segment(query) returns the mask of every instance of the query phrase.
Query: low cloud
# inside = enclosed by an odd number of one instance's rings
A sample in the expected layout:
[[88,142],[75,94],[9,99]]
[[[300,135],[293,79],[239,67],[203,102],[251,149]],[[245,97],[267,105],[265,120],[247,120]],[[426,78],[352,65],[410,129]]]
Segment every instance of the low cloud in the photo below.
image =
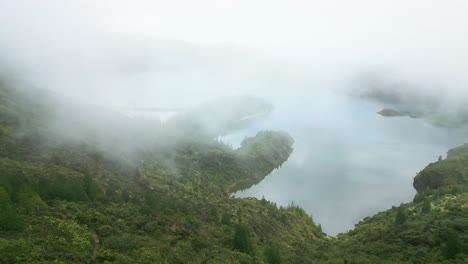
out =
[[[353,154],[345,136],[352,133],[351,140],[368,140],[369,136],[396,133],[416,139],[419,135],[381,123],[382,130],[365,131],[361,128],[366,121],[379,122],[369,117],[357,106],[346,106],[346,95],[361,95],[373,90],[389,92],[403,98],[406,105],[437,104],[438,113],[445,119],[458,113],[468,98],[468,37],[466,33],[468,1],[449,1],[374,1],[370,0],[330,1],[229,1],[202,0],[198,1],[144,1],[102,0],[62,1],[58,0],[28,1],[5,0],[0,2],[0,71],[4,79],[24,87],[32,86],[53,91],[72,103],[80,102],[86,110],[77,111],[85,118],[94,116],[94,109],[131,109],[136,107],[189,108],[218,97],[246,95],[260,97],[275,103],[275,113],[279,116],[270,128],[290,131],[297,136],[297,160],[291,159],[289,170],[303,180],[300,166],[312,164],[318,146],[325,151],[332,146],[341,151],[340,164],[346,165],[345,152]],[[343,215],[337,216],[342,198],[350,195],[341,185],[333,190],[316,186],[315,190],[326,189],[330,200],[321,207],[316,203],[302,203],[309,211],[321,210],[320,222],[330,222],[329,230],[336,233],[343,227],[349,228],[353,222],[371,211],[350,206],[351,220]],[[347,169],[331,168],[326,162],[308,171],[332,175],[323,184],[348,183],[342,180]],[[410,191],[399,197],[399,187],[391,187],[389,196],[363,206],[381,209],[412,195]],[[421,158],[401,170],[420,168],[433,155],[425,152]],[[450,138],[429,149],[439,154],[447,145],[456,143],[455,136]],[[286,191],[275,200],[288,200],[303,184]],[[372,192],[354,199],[356,204],[372,196]],[[446,132],[432,131],[430,139],[439,138]],[[357,152],[363,160],[372,156]],[[77,128],[76,124],[69,124],[70,132]],[[397,180],[398,184],[407,184],[408,180]],[[423,130],[425,126],[417,122],[417,128]],[[380,102],[375,107],[388,106]],[[362,185],[352,189],[359,192]],[[356,112],[342,114],[350,109]],[[322,95],[337,92],[334,96]],[[318,179],[324,175],[312,175]]]

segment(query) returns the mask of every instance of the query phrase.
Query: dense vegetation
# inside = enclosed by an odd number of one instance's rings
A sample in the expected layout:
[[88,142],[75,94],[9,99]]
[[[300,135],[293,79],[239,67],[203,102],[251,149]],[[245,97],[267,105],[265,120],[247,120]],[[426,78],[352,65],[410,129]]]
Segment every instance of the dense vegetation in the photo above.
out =
[[[113,134],[108,119],[102,121],[104,129],[98,119],[77,117],[72,110],[66,110],[51,96],[46,96],[43,91],[13,89],[5,84],[0,84],[0,263],[316,263],[466,263],[468,259],[468,213],[467,172],[468,149],[463,147],[450,151],[447,159],[432,163],[415,178],[415,187],[418,191],[414,201],[364,219],[354,230],[336,237],[327,237],[305,212],[295,204],[278,208],[275,204],[265,200],[235,198],[230,194],[259,182],[273,170],[283,164],[292,152],[293,139],[284,132],[265,131],[243,141],[239,149],[233,149],[219,141],[204,137],[184,137],[168,140],[158,129],[164,129],[161,124],[143,127],[155,130],[154,134],[134,128],[135,121],[120,119]],[[95,130],[76,131],[83,127]],[[139,144],[132,144],[138,138]]]
[[[91,262],[134,263],[259,263],[291,259],[300,244],[311,245],[323,235],[304,211],[296,206],[281,208],[265,200],[233,198],[231,193],[257,183],[287,160],[292,150],[293,139],[284,133],[265,131],[252,138],[246,138],[237,151],[215,140],[200,139],[196,141],[186,138],[164,144],[147,140],[144,145],[133,146],[132,151],[118,152],[120,148],[107,148],[107,144],[101,145],[60,136],[49,131],[46,118],[52,113],[53,100],[45,104],[17,91],[3,86],[1,91],[0,178],[0,262],[13,263],[46,263],[56,261],[83,263]],[[120,141],[132,140],[123,132]]]

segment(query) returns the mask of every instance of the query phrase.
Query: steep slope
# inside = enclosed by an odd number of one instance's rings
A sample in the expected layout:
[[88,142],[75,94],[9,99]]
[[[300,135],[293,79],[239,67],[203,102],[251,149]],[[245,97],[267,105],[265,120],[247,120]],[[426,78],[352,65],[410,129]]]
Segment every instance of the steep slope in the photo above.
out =
[[468,143],[448,151],[447,159],[436,162],[429,165],[415,177],[413,184],[418,193],[425,192],[442,188],[446,188],[460,186],[458,187],[468,186]]
[[[48,117],[57,116],[54,97],[42,102],[46,96],[30,96],[29,90],[21,91],[3,86],[0,90],[1,105],[0,112],[0,242],[0,263],[49,263],[55,261],[69,263],[256,263],[292,263],[295,258],[311,259],[315,253],[304,250],[325,242],[322,234],[307,214],[296,206],[281,208],[265,200],[232,198],[231,193],[259,182],[274,169],[286,161],[292,151],[293,140],[286,133],[266,131],[244,141],[241,148],[236,150],[213,140],[192,140],[185,138],[164,144],[149,140],[135,145],[125,141],[137,130],[131,127],[116,136],[125,148],[96,144],[90,133],[75,133],[72,138],[52,130],[58,126],[49,126]],[[91,128],[85,119],[68,115],[67,124],[77,122]],[[69,111],[61,107],[61,118]],[[94,118],[90,124],[95,124],[98,120]]]

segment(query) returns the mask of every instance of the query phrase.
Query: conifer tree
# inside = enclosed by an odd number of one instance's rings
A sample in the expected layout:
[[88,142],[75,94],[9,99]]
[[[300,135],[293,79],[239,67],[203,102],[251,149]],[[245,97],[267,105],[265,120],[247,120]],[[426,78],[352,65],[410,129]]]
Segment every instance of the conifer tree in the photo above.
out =
[[267,263],[272,264],[281,264],[282,262],[282,260],[279,248],[275,245],[270,245],[266,247],[264,253]]
[[407,215],[406,209],[401,205],[400,205],[397,210],[397,213],[395,219],[395,224],[398,225],[404,224],[407,220],[408,216]]
[[462,246],[461,242],[457,233],[453,231],[450,231],[447,235],[447,240],[443,252],[446,258],[453,258],[458,254],[462,252]]
[[431,202],[427,199],[426,199],[423,204],[422,207],[422,213],[427,213],[431,211]]
[[248,227],[245,225],[241,224],[236,227],[233,239],[233,248],[241,252],[249,254],[253,253],[253,247],[252,242],[250,236],[250,231]]

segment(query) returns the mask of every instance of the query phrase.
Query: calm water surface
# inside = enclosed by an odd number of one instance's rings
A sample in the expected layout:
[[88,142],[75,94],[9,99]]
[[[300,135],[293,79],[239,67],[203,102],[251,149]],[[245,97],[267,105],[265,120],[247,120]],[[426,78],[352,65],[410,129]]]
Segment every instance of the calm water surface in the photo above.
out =
[[234,194],[238,197],[264,197],[281,205],[286,205],[292,202],[298,204],[313,216],[314,221],[321,224],[324,231],[332,235],[348,230],[365,217],[399,204],[413,200],[415,192],[412,186],[413,177],[430,162],[436,161],[440,154],[444,157],[447,150],[464,142],[464,132],[434,127],[423,120],[404,117],[386,118],[375,113],[383,108],[389,106],[356,98],[339,95],[333,92],[322,91],[306,95],[285,95],[265,98],[275,104],[275,111],[269,116],[245,129],[221,138],[236,147],[245,136],[255,135],[258,131],[267,129],[288,131],[295,139],[294,152],[285,164],[257,185]]

